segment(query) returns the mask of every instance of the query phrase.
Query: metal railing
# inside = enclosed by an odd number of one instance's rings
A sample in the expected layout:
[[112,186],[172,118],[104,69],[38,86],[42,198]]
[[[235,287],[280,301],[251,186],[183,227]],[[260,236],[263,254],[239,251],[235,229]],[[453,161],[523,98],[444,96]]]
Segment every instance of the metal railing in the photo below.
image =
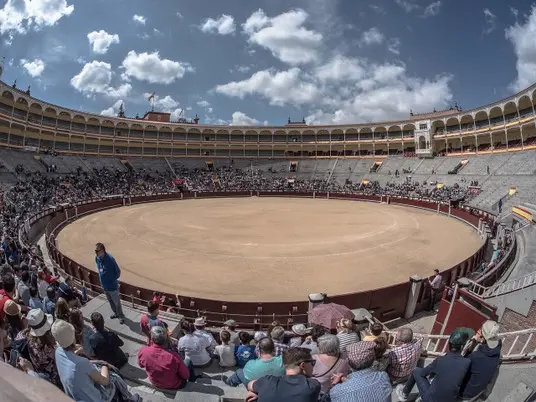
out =
[[[501,355],[502,362],[525,360],[532,360],[536,358],[536,328],[531,328],[522,330],[502,333],[498,335],[502,342]],[[444,355],[448,352],[448,343],[449,335],[414,334],[414,338],[423,338],[422,350],[426,351],[427,355],[431,357],[436,357]],[[397,333],[393,331],[386,331],[389,336],[388,341],[390,348],[397,347]]]
[[524,276],[502,283],[498,283],[488,287],[483,286],[471,280],[471,285],[469,286],[468,291],[484,299],[499,296],[521,290],[536,284],[536,271],[535,271]]

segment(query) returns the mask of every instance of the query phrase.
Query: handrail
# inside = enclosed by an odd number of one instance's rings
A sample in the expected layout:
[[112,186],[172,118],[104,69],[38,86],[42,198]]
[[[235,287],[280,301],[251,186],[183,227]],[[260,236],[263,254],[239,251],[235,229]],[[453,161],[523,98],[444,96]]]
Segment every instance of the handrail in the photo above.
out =
[[521,277],[513,279],[509,281],[495,284],[489,287],[485,287],[471,280],[471,285],[469,288],[470,292],[484,299],[495,297],[527,288],[536,284],[536,271],[535,271]]
[[[503,362],[523,360],[532,360],[536,358],[536,327],[522,330],[500,333],[498,335],[502,342],[501,355],[501,359]],[[413,334],[414,339],[423,339],[422,346],[422,350],[426,351],[427,355],[435,357],[441,356],[447,353],[449,335]],[[388,335],[388,343],[391,349],[397,346],[397,331],[385,331]]]

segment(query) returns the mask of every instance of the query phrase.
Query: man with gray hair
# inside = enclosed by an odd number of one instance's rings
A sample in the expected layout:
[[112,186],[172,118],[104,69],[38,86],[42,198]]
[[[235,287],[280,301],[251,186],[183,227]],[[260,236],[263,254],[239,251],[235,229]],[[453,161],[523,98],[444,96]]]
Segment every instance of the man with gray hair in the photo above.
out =
[[153,326],[150,332],[152,344],[140,349],[138,357],[138,363],[140,367],[145,369],[148,377],[150,381],[155,387],[165,389],[180,389],[185,387],[188,380],[194,383],[195,377],[193,366],[189,360],[185,362],[182,360],[178,353],[167,349],[168,339],[168,335],[165,328],[158,326]]
[[283,354],[283,352],[290,348],[289,347],[289,346],[284,343],[284,338],[285,332],[284,328],[280,326],[277,326],[272,329],[270,335],[274,343],[275,349],[275,356],[279,356]]
[[412,328],[403,327],[398,329],[396,339],[397,346],[388,353],[388,362],[387,372],[392,383],[397,384],[406,381],[411,374],[414,368],[416,367],[421,354],[423,338],[419,337],[414,339]]
[[346,356],[341,353],[340,348],[339,339],[336,335],[326,334],[318,338],[317,342],[318,346],[318,353],[312,356],[316,363],[315,363],[313,371],[313,377],[320,382],[322,392],[327,392],[330,388],[332,377],[337,374],[341,374],[345,376],[349,373],[350,369]]

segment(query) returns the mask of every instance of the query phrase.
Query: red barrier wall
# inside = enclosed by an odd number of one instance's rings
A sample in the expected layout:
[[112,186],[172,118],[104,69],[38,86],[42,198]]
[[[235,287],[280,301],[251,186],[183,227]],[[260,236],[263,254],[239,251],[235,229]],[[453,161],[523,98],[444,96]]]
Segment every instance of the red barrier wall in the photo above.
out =
[[[333,198],[374,202],[387,201],[387,197],[359,194],[343,194],[252,191],[254,192],[238,192],[186,193],[173,193],[142,196],[107,198],[79,202],[72,206],[44,211],[29,219],[31,225],[46,216],[54,216],[46,227],[47,247],[52,259],[65,273],[85,282],[92,293],[100,293],[100,282],[96,272],[79,264],[65,256],[55,246],[55,236],[64,226],[84,214],[92,213],[110,208],[139,203],[198,198],[225,197],[267,196]],[[296,323],[307,323],[308,302],[304,300],[293,302],[265,302],[261,303],[237,302],[228,302],[220,300],[200,299],[189,296],[180,296],[181,306],[180,313],[188,317],[206,316],[210,324],[218,325],[230,318],[235,319],[242,328],[265,328],[276,318],[287,328]],[[403,316],[410,287],[409,281],[373,290],[342,295],[328,295],[329,301],[345,305],[351,308],[365,308],[371,311],[381,322]],[[483,256],[486,243],[473,256],[450,269],[442,273],[444,280],[449,283],[475,269]],[[146,301],[151,299],[155,290],[136,287],[122,281],[121,286],[122,299],[144,306]],[[390,203],[423,208],[437,211],[437,202],[390,197]],[[474,226],[478,226],[479,211],[452,210],[452,214]],[[425,308],[429,293],[424,285],[417,306],[417,312]],[[448,206],[441,205],[442,212],[448,213]]]

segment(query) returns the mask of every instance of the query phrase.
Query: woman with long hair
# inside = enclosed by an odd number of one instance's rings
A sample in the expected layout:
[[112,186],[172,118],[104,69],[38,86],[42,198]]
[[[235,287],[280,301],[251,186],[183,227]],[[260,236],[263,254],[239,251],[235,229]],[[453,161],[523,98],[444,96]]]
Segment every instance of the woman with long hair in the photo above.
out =
[[66,300],[61,297],[57,299],[55,309],[55,314],[54,312],[55,319],[59,319],[68,322],[70,322],[70,309]]
[[29,311],[27,317],[29,328],[25,330],[27,334],[28,345],[30,360],[34,367],[36,372],[46,375],[50,382],[62,389],[61,381],[58,372],[55,360],[55,356],[56,342],[51,332],[51,326],[53,321],[53,317],[44,313],[42,310],[34,309]]
[[75,330],[75,336],[76,344],[81,345],[83,348],[84,354],[88,357],[93,357],[93,351],[90,344],[90,337],[93,332],[84,322],[82,311],[76,308],[73,308],[70,313],[69,322],[74,326]]

